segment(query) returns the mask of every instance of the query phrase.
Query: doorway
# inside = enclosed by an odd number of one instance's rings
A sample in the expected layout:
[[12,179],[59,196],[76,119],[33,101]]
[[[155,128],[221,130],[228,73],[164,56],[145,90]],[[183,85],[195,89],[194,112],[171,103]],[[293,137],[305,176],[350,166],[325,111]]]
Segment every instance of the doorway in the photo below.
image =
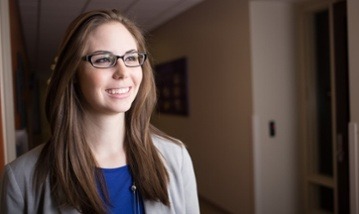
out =
[[345,214],[350,213],[349,182],[348,125],[350,117],[349,112],[348,58],[346,1],[327,0],[325,1],[318,1],[314,4],[303,4],[300,10],[301,48],[301,81],[300,85],[301,97],[301,131],[302,135],[301,142],[303,146],[302,165],[304,177],[303,186],[303,200],[306,213],[322,213]]

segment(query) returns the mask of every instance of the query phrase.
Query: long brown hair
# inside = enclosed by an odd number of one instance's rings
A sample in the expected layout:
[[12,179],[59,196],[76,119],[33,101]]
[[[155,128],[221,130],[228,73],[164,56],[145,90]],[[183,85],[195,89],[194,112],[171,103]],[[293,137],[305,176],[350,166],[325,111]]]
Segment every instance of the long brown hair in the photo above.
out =
[[[102,24],[110,22],[119,22],[124,25],[137,41],[139,51],[147,52],[144,38],[141,31],[129,20],[114,10],[110,11],[100,10],[84,13],[74,20],[69,27],[57,55],[57,61],[48,88],[46,100],[46,115],[51,128],[51,136],[41,153],[36,166],[35,182],[37,187],[41,186],[49,175],[52,194],[60,205],[73,207],[84,213],[106,213],[106,208],[98,192],[97,182],[103,182],[103,178],[100,172],[96,167],[96,162],[85,139],[83,127],[83,111],[81,94],[76,82],[76,74],[84,49],[84,45],[89,33]],[[149,59],[142,65],[143,77],[138,94],[131,107],[125,114],[125,124],[126,128],[125,139],[125,148],[128,164],[139,192],[145,200],[159,201],[168,206],[170,205],[167,189],[169,178],[167,171],[161,158],[152,141],[151,135],[156,134],[164,135],[150,124],[150,118],[156,102],[156,93],[153,73]],[[102,193],[107,193],[102,184]]]

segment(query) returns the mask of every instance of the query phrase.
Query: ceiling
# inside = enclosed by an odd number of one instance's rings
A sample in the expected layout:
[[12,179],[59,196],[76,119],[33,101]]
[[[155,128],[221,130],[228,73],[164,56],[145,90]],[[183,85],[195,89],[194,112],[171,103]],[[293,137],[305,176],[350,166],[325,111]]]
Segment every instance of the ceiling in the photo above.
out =
[[67,27],[71,21],[81,13],[95,9],[116,9],[120,11],[128,17],[136,22],[140,27],[146,31],[150,31],[163,24],[173,17],[203,1],[204,0],[17,0],[26,48],[29,60],[30,69],[34,71],[42,76],[50,73],[50,66],[54,57],[55,53]]

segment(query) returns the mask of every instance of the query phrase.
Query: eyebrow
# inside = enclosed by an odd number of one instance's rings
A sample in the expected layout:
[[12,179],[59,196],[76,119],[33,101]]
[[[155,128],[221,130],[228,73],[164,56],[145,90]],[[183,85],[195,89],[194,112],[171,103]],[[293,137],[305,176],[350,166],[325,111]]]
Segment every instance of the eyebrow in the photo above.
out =
[[[116,55],[110,51],[104,50],[98,50],[89,54],[92,54],[90,55],[94,54],[107,53]],[[138,51],[136,49],[132,49],[127,51],[123,54],[126,54],[136,52]]]
[[139,51],[135,49],[131,49],[131,50],[125,52],[125,54],[135,52]]

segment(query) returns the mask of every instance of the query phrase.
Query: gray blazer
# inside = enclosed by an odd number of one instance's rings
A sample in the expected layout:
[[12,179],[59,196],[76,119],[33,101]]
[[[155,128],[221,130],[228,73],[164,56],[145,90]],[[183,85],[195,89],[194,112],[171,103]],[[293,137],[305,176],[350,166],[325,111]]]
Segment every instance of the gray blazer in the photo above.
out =
[[[44,145],[40,145],[12,162],[6,165],[1,177],[0,190],[1,195],[0,206],[0,212],[5,214],[24,213],[32,214],[45,213],[78,213],[75,209],[69,208],[58,207],[52,197],[50,193],[51,188],[48,180],[40,191],[35,192],[33,189],[33,182],[34,168],[39,155]],[[154,144],[162,155],[170,178],[169,188],[168,189],[171,206],[168,207],[159,202],[149,201],[145,200],[144,205],[146,214],[195,214],[199,213],[199,208],[196,183],[192,162],[188,152],[184,146],[171,143],[164,139],[159,137],[153,137]]]

